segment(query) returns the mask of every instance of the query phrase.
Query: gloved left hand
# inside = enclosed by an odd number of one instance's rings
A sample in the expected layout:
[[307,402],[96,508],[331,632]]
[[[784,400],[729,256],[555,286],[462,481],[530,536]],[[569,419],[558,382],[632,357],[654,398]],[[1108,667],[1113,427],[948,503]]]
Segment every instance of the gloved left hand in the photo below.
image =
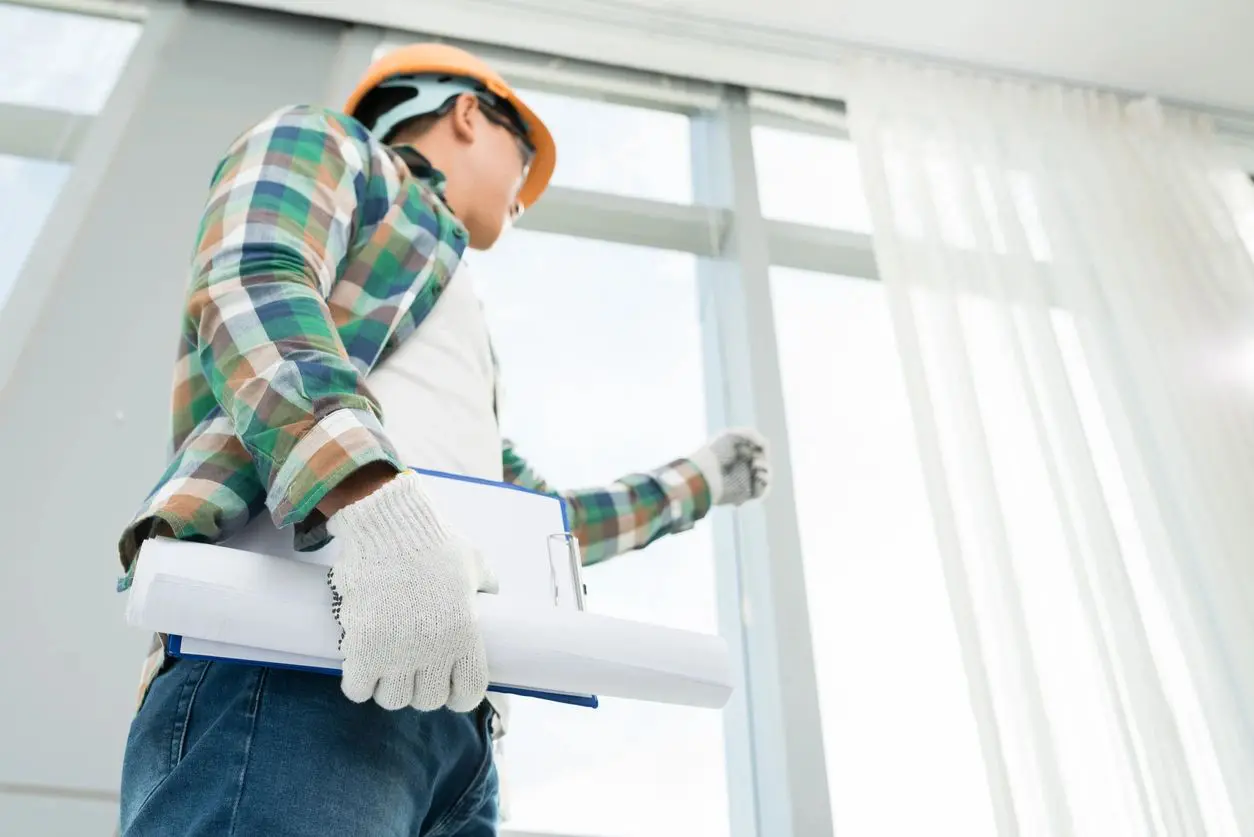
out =
[[690,457],[701,471],[709,486],[713,505],[729,504],[738,506],[750,500],[761,498],[768,493],[770,482],[769,446],[766,439],[753,429],[736,429],[722,432]]
[[473,604],[478,591],[496,593],[499,585],[479,552],[466,539],[446,526],[424,489],[419,475],[405,471],[362,499],[336,512],[327,528],[342,544],[340,558],[328,573],[333,612],[342,629],[343,672],[340,685],[346,697],[359,703],[373,698],[383,709],[396,710],[408,705],[425,712],[447,706],[455,712],[471,712],[483,699],[488,683],[487,659]]

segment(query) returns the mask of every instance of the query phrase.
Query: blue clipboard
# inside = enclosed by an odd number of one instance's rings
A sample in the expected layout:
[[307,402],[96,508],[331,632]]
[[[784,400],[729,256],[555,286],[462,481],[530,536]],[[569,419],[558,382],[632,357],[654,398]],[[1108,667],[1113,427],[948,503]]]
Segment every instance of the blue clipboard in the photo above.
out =
[[[178,635],[168,635],[166,647],[167,653],[176,658],[211,661],[258,666],[334,676],[339,676],[341,672],[335,669],[286,663],[263,662],[255,660],[233,658],[211,655],[182,653],[182,637]],[[599,701],[596,695],[576,695],[504,686],[490,685],[487,691],[496,693],[543,699],[548,701],[594,709],[599,707]]]
[[[335,669],[287,663],[282,663],[182,652],[182,636],[172,634],[167,637],[166,650],[172,657],[216,661],[337,676],[341,673]],[[509,483],[415,467],[410,470],[426,475],[524,492],[552,498],[559,503],[567,541],[573,543],[566,506],[557,495],[549,494]],[[489,692],[541,699],[559,703],[596,709],[600,705],[596,695],[579,695],[557,692],[551,692],[493,684],[488,687]],[[579,608],[583,608],[584,587],[580,574],[579,558],[576,551],[571,551],[572,570],[575,574],[575,593]]]

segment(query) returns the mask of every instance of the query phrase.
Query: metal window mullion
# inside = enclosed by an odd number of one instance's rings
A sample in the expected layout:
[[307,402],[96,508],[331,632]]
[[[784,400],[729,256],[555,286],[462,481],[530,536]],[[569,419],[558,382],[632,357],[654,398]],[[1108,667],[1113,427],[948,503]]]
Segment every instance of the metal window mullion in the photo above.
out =
[[871,235],[812,225],[770,220],[766,222],[769,247],[774,265],[853,278],[879,279]]
[[92,123],[93,115],[24,105],[0,103],[0,154],[52,162],[68,163],[73,160]]
[[723,230],[728,223],[726,210],[707,206],[670,203],[641,198],[550,185],[541,201],[522,216],[519,223],[521,229],[562,234],[632,245],[645,246],[711,256],[717,253]]
[[[701,260],[700,286],[710,424],[716,430],[729,425],[754,425],[771,440],[773,451],[772,495],[766,502],[715,514],[721,628],[729,640],[739,643],[743,676],[735,703],[727,713],[729,782],[735,835],[827,837],[833,833],[806,595],[769,276],[770,260],[768,228],[760,212],[752,147],[751,120],[745,91],[732,89],[718,112],[693,119],[694,188],[699,201],[731,209],[731,224],[719,257]],[[749,802],[737,798],[751,782]]]
[[[762,829],[757,802],[759,794],[757,775],[764,765],[756,752],[755,731],[748,672],[747,601],[743,588],[737,529],[733,515],[716,511],[711,515],[715,560],[716,597],[720,632],[731,646],[736,688],[723,714],[730,837],[759,837],[770,832]],[[718,286],[734,279],[734,267],[723,254],[728,228],[710,232],[710,251],[697,262],[707,420],[712,432],[735,423],[737,405],[742,399],[729,396],[730,377],[723,358],[724,325]],[[694,199],[729,208],[732,176],[730,159],[716,154],[716,149],[725,145],[725,130],[716,114],[704,114],[694,118],[691,132]]]

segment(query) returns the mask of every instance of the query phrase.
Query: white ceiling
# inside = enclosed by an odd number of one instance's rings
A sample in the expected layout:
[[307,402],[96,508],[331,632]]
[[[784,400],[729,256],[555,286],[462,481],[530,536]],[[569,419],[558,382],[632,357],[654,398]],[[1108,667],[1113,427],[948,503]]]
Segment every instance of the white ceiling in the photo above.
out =
[[840,95],[839,58],[843,46],[873,47],[1157,96],[1254,114],[1254,0],[838,0],[232,0],[243,3],[526,48],[543,52],[668,73],[813,95]]
[[1254,112],[1254,0],[949,0],[670,0],[634,0],[642,4],[796,32],[825,35],[847,43],[913,52],[974,64],[1060,78]]

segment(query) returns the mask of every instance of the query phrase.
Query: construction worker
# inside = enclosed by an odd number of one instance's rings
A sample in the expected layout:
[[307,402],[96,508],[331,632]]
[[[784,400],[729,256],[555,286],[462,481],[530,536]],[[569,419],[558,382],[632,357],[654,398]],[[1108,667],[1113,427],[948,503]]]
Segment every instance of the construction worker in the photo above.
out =
[[[498,816],[492,736],[502,732],[472,605],[476,592],[495,592],[495,580],[467,539],[443,522],[408,466],[419,466],[551,490],[498,431],[496,361],[470,275],[459,267],[466,246],[484,250],[545,190],[556,163],[551,134],[501,77],[475,56],[447,45],[421,44],[395,50],[371,66],[341,112],[302,106],[277,111],[233,142],[214,174],[193,258],[173,391],[173,459],[119,543],[126,586],[142,541],[157,536],[222,543],[252,524],[291,529],[297,549],[339,540],[340,556],[328,576],[344,659],[342,677],[230,663],[173,659],[158,640],[150,657],[126,748],[122,779],[121,834],[142,835],[494,835]],[[743,502],[763,495],[770,477],[764,442],[750,431],[720,434],[691,456],[596,489],[561,492],[588,564],[691,528],[714,504]]]

